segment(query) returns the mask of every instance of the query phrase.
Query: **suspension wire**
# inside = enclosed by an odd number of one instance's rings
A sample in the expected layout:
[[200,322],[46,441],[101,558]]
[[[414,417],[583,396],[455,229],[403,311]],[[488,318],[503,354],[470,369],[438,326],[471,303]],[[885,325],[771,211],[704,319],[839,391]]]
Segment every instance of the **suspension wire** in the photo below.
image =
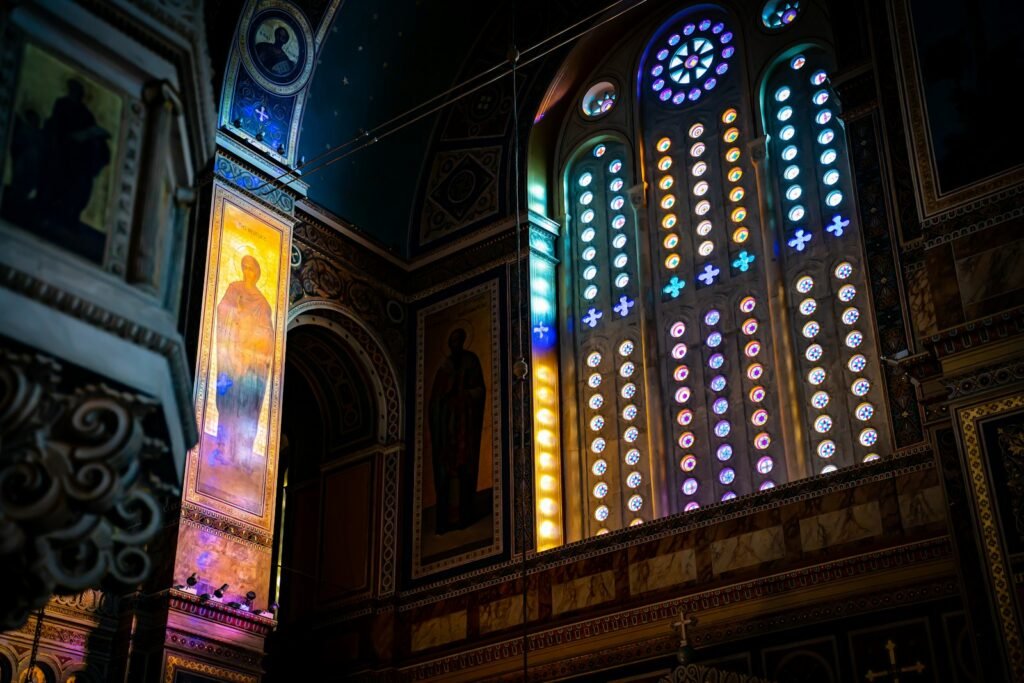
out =
[[520,578],[522,585],[522,649],[523,681],[528,681],[528,663],[529,649],[528,626],[527,523],[528,512],[527,501],[527,486],[526,403],[525,396],[527,384],[526,379],[528,372],[524,352],[524,304],[522,284],[522,227],[520,197],[520,141],[518,87],[518,64],[521,56],[516,45],[516,2],[510,2],[511,22],[511,42],[510,51],[512,83],[512,113],[513,135],[512,141],[514,209],[516,252],[517,351],[517,358],[514,373],[518,375],[519,421],[518,425],[519,436],[517,464],[519,468],[517,475],[518,503],[518,543],[521,554]]
[[[297,170],[289,170],[270,180],[256,194],[266,194],[287,187],[296,180],[302,180],[358,152],[444,108],[500,80],[511,73],[510,60],[505,60],[392,118],[385,122],[317,155],[313,160],[327,159],[321,163],[310,168],[311,161],[303,165],[301,177],[297,175]],[[639,0],[605,17],[593,25],[574,33],[567,38],[543,49],[546,44],[595,18],[612,10],[629,0],[616,0],[604,8],[547,37],[519,53],[520,57],[524,54],[531,53],[531,58],[520,59],[517,66],[526,66],[539,60],[551,53],[635,9],[645,4],[649,0]],[[479,79],[498,70],[499,74],[474,85],[437,105],[416,113],[428,104],[459,90]],[[293,176],[292,180],[280,181],[289,176]],[[542,50],[536,54],[532,54],[537,50]],[[408,120],[400,121],[409,116]]]

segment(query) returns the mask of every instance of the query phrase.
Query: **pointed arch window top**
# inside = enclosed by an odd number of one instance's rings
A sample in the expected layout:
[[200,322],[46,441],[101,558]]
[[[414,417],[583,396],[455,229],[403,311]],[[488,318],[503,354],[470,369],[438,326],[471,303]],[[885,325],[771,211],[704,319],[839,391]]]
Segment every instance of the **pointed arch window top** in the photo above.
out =
[[724,21],[704,17],[694,22],[687,19],[673,21],[659,32],[661,36],[653,45],[646,73],[647,86],[657,99],[669,105],[682,106],[699,100],[704,94],[713,90],[730,69],[730,62],[735,55],[734,36]]

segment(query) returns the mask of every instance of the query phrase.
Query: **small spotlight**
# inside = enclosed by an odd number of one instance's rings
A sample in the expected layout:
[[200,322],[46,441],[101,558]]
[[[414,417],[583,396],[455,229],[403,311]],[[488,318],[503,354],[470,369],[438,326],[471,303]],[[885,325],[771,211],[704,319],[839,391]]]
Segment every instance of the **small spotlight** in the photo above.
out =
[[214,591],[214,596],[218,599],[223,599],[225,591],[229,588],[229,584],[225,583],[221,587]]

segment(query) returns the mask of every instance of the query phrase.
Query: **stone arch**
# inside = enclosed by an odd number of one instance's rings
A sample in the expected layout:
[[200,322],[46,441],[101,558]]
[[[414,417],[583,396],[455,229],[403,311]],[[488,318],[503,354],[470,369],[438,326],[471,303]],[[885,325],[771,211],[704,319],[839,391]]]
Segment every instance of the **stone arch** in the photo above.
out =
[[402,434],[402,406],[400,386],[397,371],[380,338],[365,325],[361,320],[339,304],[326,300],[314,299],[305,301],[289,310],[288,331],[302,325],[317,325],[332,330],[351,346],[369,376],[378,399],[378,441],[382,443],[393,443],[398,441]]

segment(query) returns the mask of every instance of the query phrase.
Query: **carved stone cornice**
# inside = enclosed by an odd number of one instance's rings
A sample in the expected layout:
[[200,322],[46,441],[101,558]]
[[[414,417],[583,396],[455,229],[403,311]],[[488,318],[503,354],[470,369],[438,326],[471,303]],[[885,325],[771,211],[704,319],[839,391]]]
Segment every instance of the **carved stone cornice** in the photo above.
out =
[[272,544],[272,535],[260,530],[255,527],[216,514],[207,509],[184,501],[181,505],[181,519],[186,519],[211,528],[244,541],[269,548]]
[[1024,383],[1024,359],[1019,359],[1012,362],[987,367],[972,373],[946,378],[941,381],[947,391],[946,400],[953,400],[975,395],[1017,383]]
[[1024,334],[1024,305],[1015,309],[950,328],[932,336],[924,342],[939,360],[970,350],[974,350],[991,343],[1004,340],[1016,335]]
[[198,440],[198,431],[191,413],[192,395],[191,374],[187,367],[181,337],[169,336],[87,300],[73,293],[44,281],[4,263],[0,263],[0,286],[39,302],[72,317],[160,355],[166,359],[171,372],[175,401],[179,407],[188,408],[180,411],[181,417],[179,423],[186,445],[190,446]]
[[44,605],[54,592],[74,593],[106,583],[129,588],[147,577],[152,562],[144,548],[161,526],[160,505],[149,486],[151,465],[167,456],[166,444],[148,435],[142,423],[158,404],[147,397],[114,390],[102,384],[89,384],[69,390],[62,386],[63,369],[56,361],[41,355],[0,349],[0,579],[7,596],[0,611],[0,628],[14,628],[25,623],[29,612]]
[[251,667],[258,667],[262,660],[262,653],[238,647],[233,647],[212,639],[203,637],[172,628],[167,628],[165,635],[165,643],[183,650],[189,651],[215,658],[221,662],[236,663]]
[[274,619],[253,612],[234,608],[226,604],[203,598],[194,594],[172,588],[166,592],[169,607],[174,610],[191,615],[199,616],[236,629],[264,637],[278,625]]

